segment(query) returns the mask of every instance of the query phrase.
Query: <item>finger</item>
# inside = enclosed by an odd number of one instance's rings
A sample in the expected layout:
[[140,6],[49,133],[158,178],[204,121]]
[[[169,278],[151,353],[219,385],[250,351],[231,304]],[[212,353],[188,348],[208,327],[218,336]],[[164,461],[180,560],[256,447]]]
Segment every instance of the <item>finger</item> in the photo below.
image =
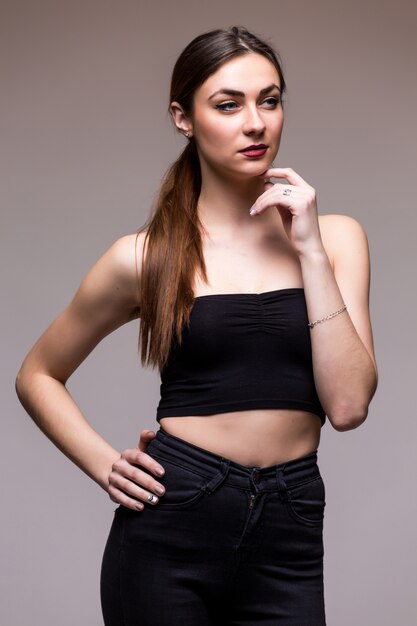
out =
[[133,483],[139,486],[143,489],[147,489],[147,498],[150,492],[154,493],[160,496],[165,493],[165,487],[157,481],[149,474],[131,464],[125,463],[117,473],[117,476],[122,475],[122,478],[126,478]]
[[[117,462],[113,464],[111,472],[109,476],[109,484],[123,491],[127,491],[131,493],[134,486],[146,491],[146,499],[152,494],[159,496],[165,495],[165,487],[160,483],[150,474],[140,469],[123,458],[120,458]],[[133,494],[136,497],[139,492],[135,488]]]
[[138,442],[137,446],[141,451],[145,451],[146,448],[149,443],[156,435],[156,433],[150,430],[143,430],[140,435],[140,438]]
[[141,511],[145,508],[143,503],[129,497],[121,492],[117,491],[111,494],[109,488],[109,495],[111,500],[116,503],[122,505],[127,508],[137,511]]
[[271,181],[267,180],[264,183],[264,191],[266,191],[273,187],[274,185]]
[[143,502],[153,506],[159,503],[159,497],[151,491],[118,474],[112,474],[109,479],[109,486],[108,491],[111,498],[120,502],[128,498]]
[[269,185],[268,189],[259,196],[253,205],[250,210],[250,216],[257,215],[269,208],[281,204],[289,209],[291,206],[289,202],[291,196],[287,196],[283,193],[286,189],[291,188],[291,185],[286,185],[278,183]]
[[294,185],[306,186],[310,186],[302,177],[291,168],[280,168],[274,167],[267,170],[263,175],[264,176],[276,178],[283,178],[287,180]]
[[141,451],[137,449],[127,449],[122,453],[121,458],[125,460],[130,464],[141,466],[145,468],[154,474],[159,476],[163,476],[165,472],[164,468],[158,463],[149,455],[145,452]]
[[[145,507],[145,503],[142,501],[134,497],[132,497],[114,485],[110,485],[108,491],[110,499],[114,502],[130,509],[137,511],[142,511]],[[154,502],[150,504],[157,504]]]

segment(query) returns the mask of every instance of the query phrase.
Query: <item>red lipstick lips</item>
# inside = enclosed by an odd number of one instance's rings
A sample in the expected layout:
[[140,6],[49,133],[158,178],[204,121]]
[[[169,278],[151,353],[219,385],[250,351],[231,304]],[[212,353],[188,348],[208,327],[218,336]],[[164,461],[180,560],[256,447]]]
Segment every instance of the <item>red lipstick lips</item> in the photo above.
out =
[[252,145],[245,148],[239,151],[240,153],[252,158],[261,157],[265,154],[268,148],[268,146],[264,144],[258,144],[256,145]]

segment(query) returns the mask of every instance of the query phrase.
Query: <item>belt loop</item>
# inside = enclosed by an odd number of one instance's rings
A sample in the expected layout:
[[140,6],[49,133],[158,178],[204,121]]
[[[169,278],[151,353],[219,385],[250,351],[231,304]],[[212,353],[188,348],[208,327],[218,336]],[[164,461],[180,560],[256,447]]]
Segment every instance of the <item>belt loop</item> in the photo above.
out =
[[207,484],[202,487],[203,491],[210,494],[218,487],[219,487],[226,478],[229,470],[230,461],[222,458],[220,464],[220,470]]
[[285,465],[278,468],[277,467],[276,474],[277,482],[279,498],[284,502],[288,502],[288,497],[287,486],[284,479],[284,475]]

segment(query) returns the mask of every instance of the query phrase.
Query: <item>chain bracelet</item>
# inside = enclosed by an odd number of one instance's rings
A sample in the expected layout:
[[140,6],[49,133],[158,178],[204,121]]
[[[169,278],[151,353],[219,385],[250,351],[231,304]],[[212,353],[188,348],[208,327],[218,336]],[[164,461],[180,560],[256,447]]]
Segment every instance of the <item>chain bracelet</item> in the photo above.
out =
[[342,308],[320,319],[313,322],[308,323],[308,325],[310,329],[314,328],[315,326],[333,318],[334,317],[339,315],[345,311],[347,310],[347,306],[345,304]]

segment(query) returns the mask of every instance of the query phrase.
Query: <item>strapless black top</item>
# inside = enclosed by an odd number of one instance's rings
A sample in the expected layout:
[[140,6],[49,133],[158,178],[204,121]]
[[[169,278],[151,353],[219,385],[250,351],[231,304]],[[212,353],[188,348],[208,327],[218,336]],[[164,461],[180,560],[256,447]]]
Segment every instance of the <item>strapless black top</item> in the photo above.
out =
[[157,420],[171,416],[204,415],[253,409],[291,409],[307,411],[319,416],[323,425],[326,417],[316,391],[313,374],[310,332],[303,288],[288,288],[256,294],[218,294],[195,297],[189,323],[183,330],[181,344],[174,339],[167,363],[161,373],[160,400],[157,410]]

